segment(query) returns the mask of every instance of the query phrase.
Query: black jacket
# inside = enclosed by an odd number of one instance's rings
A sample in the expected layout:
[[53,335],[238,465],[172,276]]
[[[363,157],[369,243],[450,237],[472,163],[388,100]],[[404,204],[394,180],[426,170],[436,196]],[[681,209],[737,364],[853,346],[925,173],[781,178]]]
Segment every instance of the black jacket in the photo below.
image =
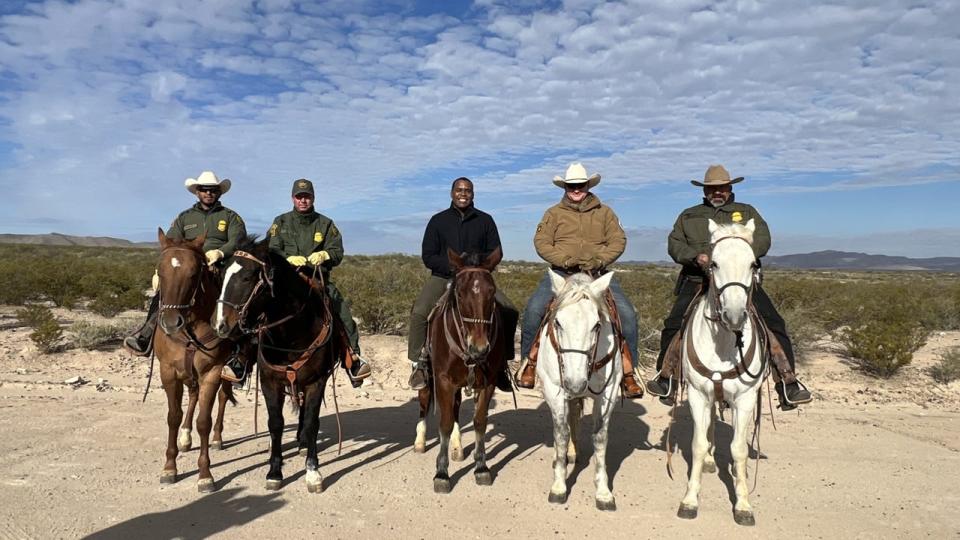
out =
[[448,247],[457,253],[480,253],[484,258],[501,245],[497,228],[492,216],[471,206],[463,215],[451,204],[449,208],[434,215],[427,224],[422,243],[422,259],[427,268],[431,270],[432,275],[445,278],[451,278],[453,274],[450,268],[447,252]]

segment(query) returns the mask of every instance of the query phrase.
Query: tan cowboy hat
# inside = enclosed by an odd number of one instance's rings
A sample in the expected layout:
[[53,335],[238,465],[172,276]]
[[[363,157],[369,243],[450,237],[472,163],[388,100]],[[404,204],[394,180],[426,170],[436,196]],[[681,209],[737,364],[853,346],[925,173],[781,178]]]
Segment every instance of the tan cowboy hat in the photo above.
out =
[[562,188],[567,184],[577,184],[586,182],[588,189],[597,185],[600,181],[602,175],[595,173],[588,177],[585,167],[580,162],[569,164],[564,177],[554,176],[553,183],[557,186]]
[[185,186],[191,193],[196,194],[197,188],[203,186],[219,187],[221,195],[226,194],[229,190],[231,186],[231,180],[227,179],[219,180],[217,176],[211,171],[203,171],[196,179],[192,178],[187,178],[185,181]]
[[696,180],[691,180],[692,184],[699,187],[712,186],[717,186],[737,183],[745,179],[742,177],[731,179],[730,175],[726,169],[721,165],[717,164],[718,165],[710,165],[705,173],[703,183]]

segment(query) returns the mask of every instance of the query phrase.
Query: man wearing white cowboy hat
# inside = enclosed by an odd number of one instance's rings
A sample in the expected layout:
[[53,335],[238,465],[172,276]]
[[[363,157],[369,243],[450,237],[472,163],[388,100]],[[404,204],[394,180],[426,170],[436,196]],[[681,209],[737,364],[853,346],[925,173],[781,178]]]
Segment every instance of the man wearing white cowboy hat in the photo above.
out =
[[[185,179],[185,187],[191,193],[197,196],[198,202],[182,212],[175,218],[166,234],[171,239],[193,240],[202,234],[206,234],[203,247],[207,264],[214,265],[232,255],[236,248],[238,241],[246,236],[245,224],[237,213],[221,204],[218,199],[232,187],[229,179],[219,180],[212,171],[204,171],[196,178]],[[124,344],[135,354],[146,357],[150,352],[152,338],[156,324],[156,314],[160,295],[155,295],[150,307],[146,323],[136,332],[124,340]],[[154,289],[157,289],[158,280],[155,273],[153,280]]]
[[[621,256],[626,246],[626,236],[614,211],[601,203],[598,197],[588,191],[600,182],[600,174],[588,175],[582,163],[573,163],[567,169],[564,177],[556,176],[552,182],[565,190],[560,202],[547,210],[536,230],[534,242],[538,255],[551,264],[552,270],[566,276],[580,272],[600,274]],[[534,388],[537,358],[531,358],[531,351],[541,323],[553,295],[549,275],[545,274],[538,287],[529,299],[522,318],[521,349],[524,363],[517,375],[517,385],[523,388]],[[634,370],[638,352],[638,329],[635,309],[623,292],[615,276],[610,286],[631,357],[624,354],[622,390],[624,396],[630,398],[642,397],[643,391],[636,379]]]
[[[646,384],[646,389],[653,395],[661,396],[661,402],[672,404],[677,385],[672,377],[680,357],[679,334],[688,306],[709,283],[705,270],[710,266],[708,221],[712,218],[717,224],[746,223],[752,219],[755,225],[752,244],[759,268],[760,258],[766,254],[772,244],[768,225],[755,208],[748,204],[735,202],[732,185],[743,181],[743,177],[732,178],[722,165],[710,165],[702,182],[692,179],[691,184],[703,188],[704,197],[702,203],[684,210],[677,219],[668,238],[668,254],[682,267],[675,290],[677,298],[671,311],[664,321],[657,364],[658,376]],[[772,334],[771,345],[771,360],[782,380],[775,385],[782,410],[794,409],[797,404],[811,401],[811,394],[796,378],[794,371],[795,361],[792,345],[783,319],[778,313],[758,280],[752,294],[752,303]],[[774,347],[776,341],[781,347]]]

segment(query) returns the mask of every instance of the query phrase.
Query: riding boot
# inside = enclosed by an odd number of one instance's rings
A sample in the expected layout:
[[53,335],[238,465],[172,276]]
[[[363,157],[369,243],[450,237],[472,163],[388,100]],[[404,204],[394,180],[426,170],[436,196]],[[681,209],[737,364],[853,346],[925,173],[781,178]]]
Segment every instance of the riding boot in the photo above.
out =
[[767,336],[769,343],[770,359],[780,380],[775,383],[775,389],[777,393],[781,410],[785,411],[795,409],[797,405],[812,402],[812,396],[808,389],[798,380],[784,349],[775,335],[767,330]]
[[425,348],[423,348],[417,361],[412,362],[413,369],[409,379],[408,384],[413,390],[418,391],[427,387],[429,375],[429,357]]
[[144,323],[139,329],[129,336],[125,338],[123,343],[126,348],[135,355],[145,357],[150,355],[152,351],[153,338],[156,328],[159,309],[160,294],[155,294],[152,299],[149,307],[147,317]]
[[234,386],[243,387],[250,370],[248,369],[252,359],[242,355],[238,346],[227,360],[221,370],[221,378],[234,384]]
[[360,354],[354,353],[352,349],[347,348],[344,355],[344,359],[342,365],[346,372],[351,384],[354,388],[358,388],[363,385],[363,380],[371,375],[371,369],[367,361],[364,360]]
[[622,361],[623,377],[621,383],[621,390],[623,397],[630,399],[635,399],[643,397],[643,388],[638,384],[635,371],[633,367],[632,356],[624,341],[624,345],[621,349],[622,354],[621,357]]
[[677,386],[674,382],[679,380],[679,371],[681,356],[681,348],[682,332],[677,332],[671,340],[664,355],[662,366],[656,378],[646,382],[645,386],[647,391],[653,395],[658,396],[661,403],[672,407],[674,403]]
[[532,351],[529,358],[525,359],[520,368],[515,375],[515,383],[519,388],[530,389],[534,388],[536,381],[536,356]]

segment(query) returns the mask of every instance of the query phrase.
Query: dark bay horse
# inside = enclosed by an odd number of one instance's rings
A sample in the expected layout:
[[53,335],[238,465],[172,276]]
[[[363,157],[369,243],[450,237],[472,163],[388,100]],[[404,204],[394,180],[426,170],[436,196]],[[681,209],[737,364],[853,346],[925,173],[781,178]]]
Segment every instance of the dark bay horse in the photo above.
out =
[[269,251],[269,238],[257,243],[248,238],[227,262],[215,322],[218,335],[226,337],[245,333],[255,335],[258,343],[257,354],[262,391],[268,412],[268,425],[271,438],[271,451],[265,489],[278,490],[282,483],[282,435],[284,426],[283,409],[285,395],[289,393],[293,407],[299,410],[297,438],[301,448],[306,451],[306,482],[309,493],[320,493],[323,489],[317,454],[317,437],[319,430],[319,413],[327,381],[336,366],[336,330],[327,295],[322,287],[315,287],[280,255]]
[[503,334],[502,319],[495,301],[496,287],[492,273],[502,258],[502,251],[498,248],[481,262],[476,254],[463,258],[448,249],[448,255],[454,274],[450,289],[429,324],[427,333],[432,367],[432,385],[420,391],[420,419],[415,450],[424,451],[422,439],[425,435],[425,418],[431,399],[435,398],[440,417],[440,445],[434,480],[434,491],[440,493],[450,493],[451,484],[448,472],[449,460],[448,454],[452,443],[455,460],[463,459],[459,438],[459,412],[461,400],[461,389],[466,387],[468,394],[475,391],[475,412],[473,421],[475,434],[475,480],[478,485],[491,485],[494,477],[486,464],[485,442],[488,408],[493,395],[498,374],[505,369],[504,340],[514,338]]
[[[231,385],[220,378],[222,366],[235,347],[232,342],[218,338],[208,322],[215,308],[219,284],[217,276],[206,266],[203,250],[204,235],[192,241],[169,240],[160,228],[157,235],[161,250],[158,267],[160,304],[157,329],[154,334],[154,350],[160,364],[160,378],[167,397],[168,411],[167,415],[168,437],[164,464],[160,479],[161,483],[174,483],[177,478],[177,452],[189,450],[192,444],[191,427],[195,406],[199,404],[196,426],[200,437],[200,452],[198,458],[198,491],[211,492],[216,488],[210,471],[209,446],[221,448],[224,410],[228,400],[235,404]],[[219,409],[212,444],[210,440],[213,401],[219,394]],[[183,387],[188,388],[189,400],[187,415],[182,412]]]

